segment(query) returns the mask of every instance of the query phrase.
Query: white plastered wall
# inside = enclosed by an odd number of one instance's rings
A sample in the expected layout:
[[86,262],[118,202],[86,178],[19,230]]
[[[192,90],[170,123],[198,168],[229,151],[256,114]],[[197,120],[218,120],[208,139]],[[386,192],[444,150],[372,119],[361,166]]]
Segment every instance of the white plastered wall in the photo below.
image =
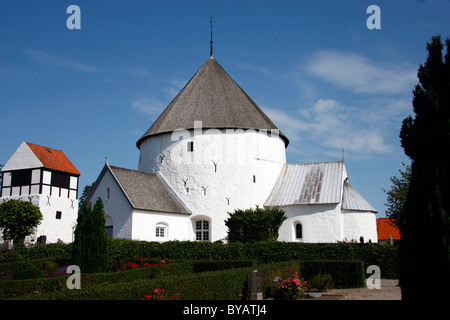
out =
[[369,240],[373,243],[377,243],[378,241],[376,223],[376,214],[372,212],[358,211],[346,210],[342,210],[342,217],[344,229],[343,230],[343,235],[344,239],[349,241],[354,240],[358,242],[360,241],[360,237],[364,237],[364,242],[369,242]]
[[[322,204],[320,205],[302,205],[284,206],[279,208],[286,212],[287,219],[283,223],[279,231],[279,241],[293,242],[322,243],[336,242],[342,240],[341,227],[341,218],[339,206],[338,204]],[[296,239],[295,226],[297,223],[301,223],[302,227],[303,235],[302,239]]]
[[[185,214],[167,213],[149,211],[139,210],[135,210],[133,213],[133,227],[132,238],[135,240],[152,241],[165,242],[163,241],[177,240],[182,241],[191,239],[189,224],[190,224],[190,216]],[[156,237],[156,226],[165,227],[165,232],[164,237]]]
[[[205,219],[210,221],[211,227],[211,241],[223,239],[227,236],[227,230],[224,221],[229,217],[228,212],[232,212],[237,209],[247,209],[258,205],[262,207],[277,180],[285,161],[285,142],[277,135],[273,135],[269,132],[257,132],[253,130],[220,130],[216,129],[196,130],[185,130],[174,134],[168,133],[148,138],[140,144],[140,153],[139,170],[158,173],[192,213],[190,218],[194,226],[196,220]],[[188,142],[194,142],[194,152],[188,152]],[[192,226],[192,236],[190,240],[195,240],[194,235]]]

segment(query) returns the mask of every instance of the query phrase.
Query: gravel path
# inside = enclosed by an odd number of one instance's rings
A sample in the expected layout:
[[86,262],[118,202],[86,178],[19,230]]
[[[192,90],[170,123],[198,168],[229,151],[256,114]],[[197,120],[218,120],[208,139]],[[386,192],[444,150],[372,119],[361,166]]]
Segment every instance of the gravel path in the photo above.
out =
[[381,289],[358,288],[356,289],[332,289],[325,292],[319,292],[320,297],[310,298],[316,300],[401,300],[401,290],[398,284],[398,280],[393,280],[381,279]]

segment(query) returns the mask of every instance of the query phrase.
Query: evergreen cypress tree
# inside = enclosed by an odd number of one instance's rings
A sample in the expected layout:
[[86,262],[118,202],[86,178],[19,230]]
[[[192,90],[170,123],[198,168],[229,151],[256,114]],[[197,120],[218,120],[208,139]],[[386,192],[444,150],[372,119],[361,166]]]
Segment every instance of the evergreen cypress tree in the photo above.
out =
[[442,54],[443,47],[440,36],[436,36],[427,44],[428,58],[424,65],[419,66],[418,75],[420,83],[414,88],[413,108],[416,118],[409,117],[404,120],[400,134],[401,143],[406,155],[411,158],[411,173],[409,189],[404,212],[404,225],[402,229],[400,248],[400,282],[403,299],[449,298],[450,274],[450,159],[449,153],[450,141],[450,40],[446,39],[447,53],[444,60]]
[[103,272],[106,270],[107,260],[106,250],[107,244],[107,240],[105,227],[104,208],[102,200],[99,197],[93,208],[91,202],[83,203],[80,207],[77,220],[77,226],[75,232],[75,237],[73,245],[73,260],[74,264],[80,267],[81,271],[86,273],[97,272]]

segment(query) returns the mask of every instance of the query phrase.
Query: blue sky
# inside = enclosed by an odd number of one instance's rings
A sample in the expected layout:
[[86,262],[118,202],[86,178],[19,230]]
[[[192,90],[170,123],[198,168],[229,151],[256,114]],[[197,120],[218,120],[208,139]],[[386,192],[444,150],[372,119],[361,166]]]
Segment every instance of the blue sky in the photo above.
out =
[[[411,113],[412,90],[417,82],[417,67],[427,59],[426,44],[435,35],[440,34],[444,39],[450,36],[450,0],[415,1],[411,0],[370,1],[358,0],[332,1],[319,0],[315,1],[119,1],[81,0],[61,1],[39,0],[28,1],[0,0],[0,134],[1,140],[0,163],[5,164],[23,140],[62,150],[81,172],[80,189],[96,180],[108,156],[110,164],[136,170],[139,157],[136,142],[209,56],[210,20],[212,15],[214,27],[214,57],[231,76],[269,116],[290,141],[287,151],[287,163],[341,160],[343,144],[345,161],[351,183],[384,217],[386,196],[381,188],[390,189],[389,178],[402,169],[402,162],[410,163],[402,150],[398,136],[402,120]],[[68,30],[66,23],[71,14],[66,13],[68,5],[78,5],[81,11],[81,29]],[[365,23],[372,14],[365,12],[371,4],[380,7],[381,29],[369,29]]]

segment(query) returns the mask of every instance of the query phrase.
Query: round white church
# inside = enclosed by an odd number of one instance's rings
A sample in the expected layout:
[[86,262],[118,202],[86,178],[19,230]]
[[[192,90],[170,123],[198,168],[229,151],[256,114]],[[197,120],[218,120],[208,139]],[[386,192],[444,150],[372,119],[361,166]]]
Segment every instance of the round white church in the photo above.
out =
[[224,70],[215,59],[211,56],[190,80],[147,131],[137,142],[140,154],[137,170],[116,167],[106,163],[86,200],[94,203],[99,196],[104,202],[108,237],[153,241],[183,240],[202,241],[226,240],[227,232],[225,221],[234,210],[261,207],[278,207],[284,210],[288,218],[279,230],[279,241],[320,242],[333,242],[347,240],[360,240],[377,242],[376,210],[350,185],[343,161],[296,164],[286,164],[286,151],[289,141],[255,103]]

